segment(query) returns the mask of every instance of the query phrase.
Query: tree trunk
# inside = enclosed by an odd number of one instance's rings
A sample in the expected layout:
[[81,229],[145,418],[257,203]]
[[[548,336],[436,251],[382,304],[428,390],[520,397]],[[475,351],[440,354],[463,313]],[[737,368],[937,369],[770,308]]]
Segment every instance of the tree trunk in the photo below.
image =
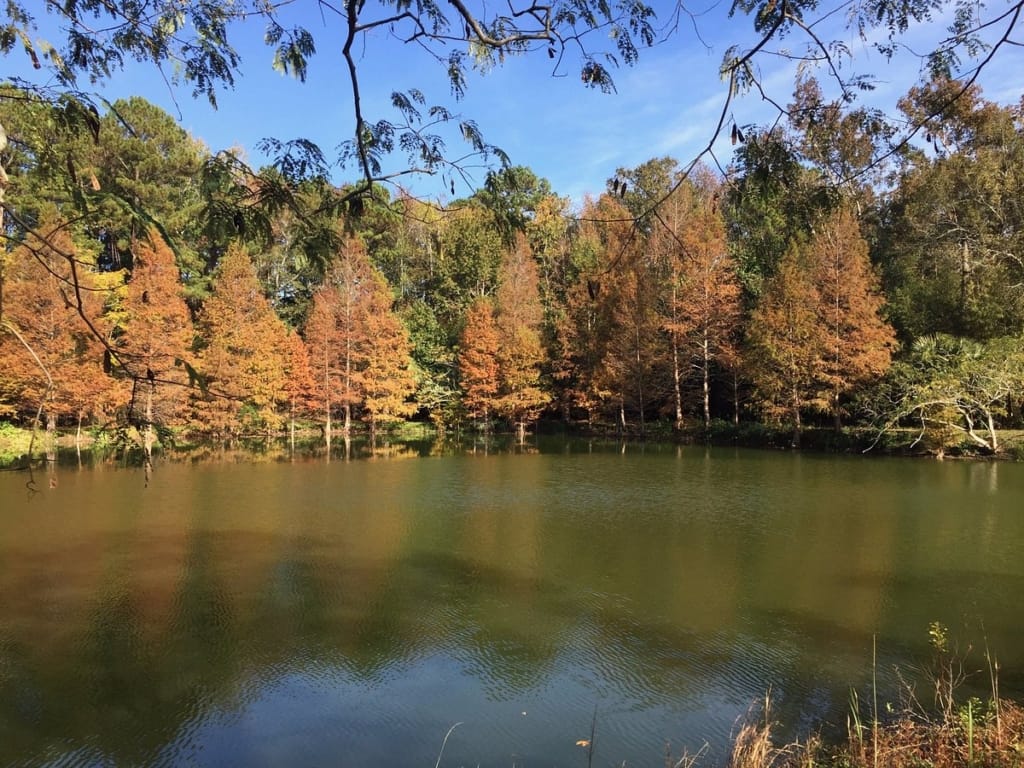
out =
[[56,416],[52,411],[47,413],[46,438],[46,457],[48,461],[52,463],[56,460]]
[[702,341],[702,388],[704,425],[707,430],[710,426],[710,388],[709,384],[710,370],[710,357],[709,340],[705,329],[704,337]]
[[674,389],[675,419],[675,429],[678,431],[682,429],[683,423],[683,418],[681,388],[681,374],[679,362],[679,355],[677,334],[673,331],[672,336],[672,357]]
[[965,239],[961,246],[960,305],[960,316],[964,318],[969,296],[969,278],[971,270],[969,245]]
[[799,448],[800,444],[802,423],[801,424],[800,401],[799,394],[794,386],[793,399],[794,429],[791,444],[793,448]]
[[155,441],[153,429],[153,389],[151,385],[147,391],[145,409],[145,422],[143,434],[143,444],[144,454],[148,462],[151,458],[153,445]]
[[739,379],[737,374],[733,371],[733,403],[734,407],[733,420],[734,425],[738,426],[739,422],[739,406],[738,383]]
[[519,445],[521,446],[525,444],[526,425],[524,421],[521,420],[516,423],[517,433],[517,440]]
[[351,428],[352,379],[353,374],[352,357],[353,353],[351,335],[351,309],[347,309],[348,325],[348,332],[346,340],[345,367],[345,391],[344,420],[343,432],[346,438],[350,436]]
[[641,344],[639,326],[637,326],[635,333],[636,352],[637,372],[637,389],[639,412],[639,424],[641,437],[645,435],[645,412],[644,389],[644,380],[642,367]]
[[324,387],[324,436],[327,452],[329,457],[331,448],[332,436],[332,409],[330,379],[330,368],[328,356],[327,346],[325,343],[323,366],[324,379],[323,383]]
[[151,383],[147,391],[145,415],[145,430],[143,436],[144,462],[145,485],[147,488],[152,472],[152,449],[154,441],[153,424],[153,399],[155,384]]

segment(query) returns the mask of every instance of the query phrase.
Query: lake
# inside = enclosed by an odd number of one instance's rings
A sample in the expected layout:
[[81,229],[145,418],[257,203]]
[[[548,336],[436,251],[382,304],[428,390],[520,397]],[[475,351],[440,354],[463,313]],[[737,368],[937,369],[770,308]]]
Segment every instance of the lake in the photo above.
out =
[[942,621],[968,658],[970,692],[986,693],[985,644],[999,657],[1001,694],[1024,696],[1024,465],[543,440],[534,450],[392,451],[390,458],[159,462],[147,486],[142,470],[103,464],[36,472],[34,494],[23,472],[0,472],[0,765],[433,766],[450,726],[441,766],[586,766],[587,751],[575,744],[597,726],[594,765],[664,765],[665,745],[694,752],[707,740],[713,760],[720,760],[739,719],[770,690],[781,737],[845,727],[852,686],[870,702],[872,674],[877,675],[880,702],[898,702],[901,674],[930,702],[920,669],[929,659],[928,624]]

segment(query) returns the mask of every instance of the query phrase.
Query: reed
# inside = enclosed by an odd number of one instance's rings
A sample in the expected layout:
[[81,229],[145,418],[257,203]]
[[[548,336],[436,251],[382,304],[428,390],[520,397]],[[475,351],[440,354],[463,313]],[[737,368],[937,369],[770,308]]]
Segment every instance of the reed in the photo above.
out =
[[[870,724],[862,710],[862,701],[856,690],[851,690],[846,742],[828,744],[815,734],[802,742],[777,745],[772,738],[771,698],[766,696],[761,713],[750,712],[735,734],[726,768],[1024,768],[1024,706],[999,697],[999,663],[986,646],[985,654],[991,694],[987,703],[975,698],[959,701],[956,692],[967,677],[967,653],[960,654],[950,648],[947,629],[936,622],[929,629],[934,659],[921,671],[935,698],[925,707],[916,698],[913,685],[904,681],[904,706],[883,719],[879,713],[876,669],[877,653],[873,643]],[[689,762],[684,768],[698,768],[697,762]]]

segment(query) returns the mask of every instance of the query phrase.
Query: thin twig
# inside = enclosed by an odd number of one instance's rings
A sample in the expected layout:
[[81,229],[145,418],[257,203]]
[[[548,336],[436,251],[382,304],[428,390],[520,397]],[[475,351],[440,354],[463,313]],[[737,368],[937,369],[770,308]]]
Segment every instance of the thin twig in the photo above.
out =
[[437,760],[435,764],[435,768],[439,768],[442,757],[447,741],[454,729],[463,724],[462,722],[457,722],[450,727],[443,740]]

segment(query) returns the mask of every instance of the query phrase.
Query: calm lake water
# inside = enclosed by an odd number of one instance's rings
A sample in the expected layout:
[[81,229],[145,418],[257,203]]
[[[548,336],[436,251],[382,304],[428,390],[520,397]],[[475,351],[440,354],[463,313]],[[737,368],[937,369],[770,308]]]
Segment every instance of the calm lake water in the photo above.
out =
[[881,700],[897,700],[896,664],[911,681],[928,658],[928,623],[941,620],[964,649],[973,642],[972,681],[985,692],[984,643],[999,656],[1003,694],[1024,695],[1024,466],[793,454],[664,446],[605,446],[555,441],[532,453],[477,452],[349,461],[159,463],[147,487],[141,469],[58,467],[53,488],[45,473],[36,473],[37,494],[27,492],[24,473],[0,472],[0,765],[433,766],[451,725],[442,766],[586,766],[587,754],[574,742],[589,737],[596,709],[596,765],[664,765],[665,744],[694,751],[706,741],[719,759],[737,720],[770,689],[782,736],[844,725],[852,686],[869,701],[874,642]]

